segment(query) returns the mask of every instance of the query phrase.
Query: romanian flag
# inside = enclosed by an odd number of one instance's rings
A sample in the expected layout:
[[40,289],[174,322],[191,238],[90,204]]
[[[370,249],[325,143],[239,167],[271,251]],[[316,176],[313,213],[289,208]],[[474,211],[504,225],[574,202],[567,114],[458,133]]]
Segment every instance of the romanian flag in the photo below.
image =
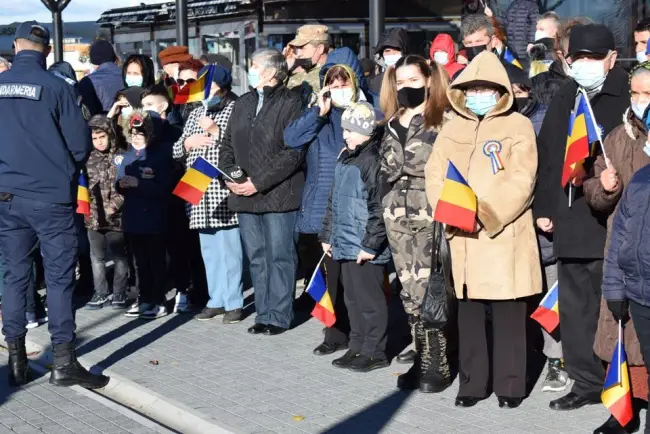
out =
[[508,47],[505,47],[504,51],[503,60],[521,69],[523,69],[522,65],[521,64],[517,58],[511,51]]
[[601,398],[602,402],[619,424],[624,427],[632,420],[633,416],[632,400],[628,368],[623,341],[621,325],[619,321],[619,338],[612,357],[611,363],[608,369]]
[[89,218],[90,215],[90,199],[88,187],[88,182],[84,174],[80,174],[78,180],[77,210],[76,211],[77,213],[82,214]]
[[553,286],[547,293],[540,303],[537,309],[531,314],[531,318],[537,321],[548,333],[552,333],[556,329],[560,322],[559,315],[558,292],[558,281]]
[[453,163],[449,161],[447,173],[442,189],[441,195],[437,204],[433,220],[456,227],[467,232],[474,232],[476,221],[477,200],[475,194]]
[[185,200],[193,205],[198,205],[211,182],[219,174],[219,170],[213,165],[203,158],[199,156],[185,174],[174,189],[173,194]]
[[311,313],[311,315],[321,321],[326,327],[331,327],[335,324],[336,320],[334,309],[330,295],[327,289],[325,279],[319,263],[306,290],[309,294],[316,302],[315,306]]
[[584,160],[592,155],[592,144],[599,140],[598,128],[593,117],[592,118],[589,103],[583,93],[579,93],[575,111],[572,112],[569,121],[569,128],[565,154],[565,158],[561,183],[563,187],[567,185],[571,179],[575,178],[583,169]]
[[208,98],[212,82],[212,78],[214,70],[214,66],[210,65],[207,69],[195,82],[188,84],[182,88],[174,88],[175,93],[173,101],[176,104],[180,105],[189,103],[202,101]]

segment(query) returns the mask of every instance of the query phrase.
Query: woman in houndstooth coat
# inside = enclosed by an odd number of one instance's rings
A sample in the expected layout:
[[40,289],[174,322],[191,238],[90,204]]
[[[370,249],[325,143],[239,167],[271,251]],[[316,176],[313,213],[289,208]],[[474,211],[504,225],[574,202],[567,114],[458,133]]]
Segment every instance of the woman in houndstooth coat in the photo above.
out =
[[[199,231],[202,257],[205,264],[210,299],[204,311],[196,317],[200,320],[208,320],[225,314],[224,323],[240,322],[242,315],[243,300],[242,285],[242,261],[243,255],[238,224],[237,215],[229,210],[227,200],[229,191],[218,177],[212,181],[198,206],[187,203],[187,210],[190,221],[190,229]],[[229,71],[218,65],[207,65],[213,69],[210,96],[204,101],[202,106],[192,111],[184,127],[183,134],[174,146],[174,158],[184,161],[188,169],[200,155],[214,166],[218,166],[221,141],[229,120],[236,97],[230,90],[232,79]],[[203,69],[198,76],[203,75]]]

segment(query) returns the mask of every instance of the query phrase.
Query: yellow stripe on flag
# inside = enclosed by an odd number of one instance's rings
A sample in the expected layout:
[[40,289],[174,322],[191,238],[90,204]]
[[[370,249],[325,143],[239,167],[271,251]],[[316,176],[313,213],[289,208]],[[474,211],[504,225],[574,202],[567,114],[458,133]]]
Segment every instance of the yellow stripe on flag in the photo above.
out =
[[182,179],[182,181],[191,186],[201,191],[201,192],[205,192],[212,181],[212,178],[209,177],[194,169],[189,168],[186,173]]
[[474,211],[476,211],[477,205],[475,193],[466,185],[447,178],[444,183],[442,193],[439,199],[454,205]]

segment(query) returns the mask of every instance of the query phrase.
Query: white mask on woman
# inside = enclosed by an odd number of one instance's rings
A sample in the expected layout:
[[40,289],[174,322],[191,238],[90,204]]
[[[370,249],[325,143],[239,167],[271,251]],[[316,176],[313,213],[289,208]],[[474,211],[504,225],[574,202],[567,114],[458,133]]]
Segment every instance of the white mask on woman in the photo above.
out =
[[330,94],[331,92],[331,98],[334,105],[341,108],[345,108],[349,106],[352,102],[354,93],[352,88],[343,88],[339,89],[331,89]]

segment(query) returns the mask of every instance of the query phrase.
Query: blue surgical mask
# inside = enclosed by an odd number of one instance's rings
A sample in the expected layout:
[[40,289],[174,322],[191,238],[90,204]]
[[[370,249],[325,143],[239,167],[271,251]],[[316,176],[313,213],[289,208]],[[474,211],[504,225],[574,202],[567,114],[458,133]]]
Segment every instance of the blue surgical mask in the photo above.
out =
[[402,55],[400,54],[390,54],[384,56],[384,63],[386,67],[390,67],[394,65],[401,59]]
[[570,68],[570,76],[582,87],[587,91],[594,91],[602,86],[606,78],[606,74],[604,68],[605,60],[597,61],[591,61],[582,59],[584,60],[578,60],[573,63]]
[[636,58],[639,63],[643,63],[647,61],[648,60],[648,56],[645,51],[639,51],[641,52],[636,52]]
[[493,94],[486,94],[466,95],[466,107],[478,116],[483,116],[485,115],[496,106],[497,102],[498,102],[496,94],[492,93]]
[[128,88],[129,87],[137,86],[141,87],[143,84],[143,78],[142,76],[132,75],[127,75],[125,78],[125,82]]
[[248,82],[251,87],[256,88],[261,84],[261,73],[255,69],[250,68],[248,72]]
[[643,120],[643,116],[647,108],[650,103],[650,101],[646,101],[638,104],[637,103],[631,102],[631,108],[636,117],[640,120]]
[[216,106],[222,101],[222,97],[216,94],[202,101],[203,105],[207,108],[211,108]]

